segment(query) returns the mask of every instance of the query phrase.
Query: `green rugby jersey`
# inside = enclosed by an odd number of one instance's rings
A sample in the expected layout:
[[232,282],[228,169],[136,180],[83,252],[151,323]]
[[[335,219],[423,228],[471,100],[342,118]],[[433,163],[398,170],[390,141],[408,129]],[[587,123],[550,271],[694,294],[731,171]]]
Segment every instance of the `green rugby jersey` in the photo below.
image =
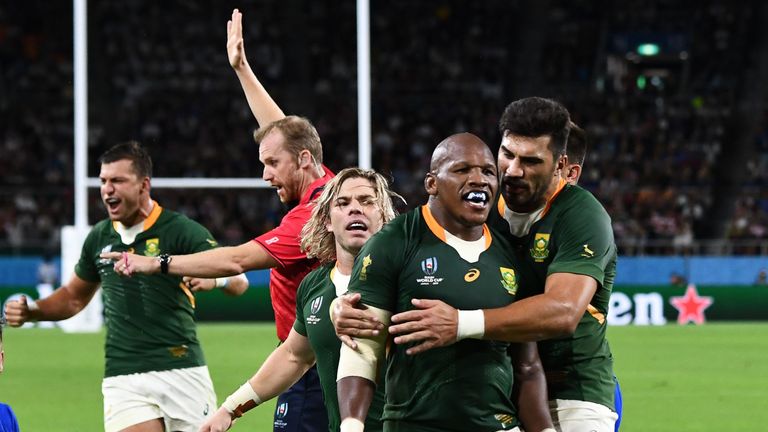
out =
[[214,248],[218,245],[206,228],[182,215],[162,208],[156,202],[153,210],[144,222],[144,231],[138,234],[132,243],[124,244],[112,221],[103,220],[96,224],[86,238],[75,272],[83,280],[102,283],[106,331],[105,354],[105,376],[112,376],[206,365],[197,337],[194,316],[194,297],[182,282],[182,277],[162,274],[121,277],[114,272],[112,261],[98,257],[102,252],[121,252],[126,251],[147,256],[157,256],[163,253],[175,255],[194,253]]
[[494,232],[503,233],[514,243],[521,262],[520,273],[520,297],[543,293],[547,276],[554,273],[572,273],[590,276],[598,282],[598,288],[573,335],[538,342],[539,353],[547,378],[549,399],[563,399],[587,401],[602,404],[614,410],[613,358],[606,338],[607,317],[610,297],[615,278],[617,254],[609,215],[591,193],[577,186],[566,185],[549,201],[543,215],[532,225],[528,235],[519,238],[512,236],[504,218],[505,206],[503,198],[499,199],[497,208],[488,220]]
[[[335,287],[332,278],[335,263],[330,263],[314,270],[307,275],[300,284],[297,294],[296,319],[293,328],[300,334],[308,338],[316,357],[316,362],[329,422],[329,431],[334,432],[339,431],[341,421],[339,411],[336,380],[341,348],[341,342],[336,335],[329,314],[329,308],[332,301],[337,297]],[[383,383],[377,388],[365,422],[365,431],[382,431],[381,417],[384,404]]]
[[[434,219],[426,205],[400,216],[388,224],[366,243],[356,260],[349,287],[351,292],[360,292],[364,303],[396,313],[413,309],[411,298],[438,299],[460,309],[473,309],[502,307],[514,301],[517,288],[516,271],[510,247],[484,227],[486,245],[477,262],[472,263],[463,259],[453,247],[446,243],[446,232]],[[416,355],[408,355],[404,352],[410,345],[391,345],[387,360],[386,383],[386,403],[383,416],[385,431],[494,431],[511,429],[518,425],[517,411],[510,398],[513,382],[513,370],[506,349],[508,344],[491,341],[468,339],[449,346],[435,349]]]

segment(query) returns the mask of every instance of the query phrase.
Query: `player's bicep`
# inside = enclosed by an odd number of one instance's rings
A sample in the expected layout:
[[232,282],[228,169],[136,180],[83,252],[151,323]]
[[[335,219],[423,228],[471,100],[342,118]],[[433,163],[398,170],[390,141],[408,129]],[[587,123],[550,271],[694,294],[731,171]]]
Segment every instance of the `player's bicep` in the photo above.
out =
[[235,252],[237,259],[242,268],[249,270],[260,269],[266,269],[276,267],[280,264],[261,244],[255,241],[249,241],[247,242],[235,247]]
[[66,290],[71,300],[73,300],[84,305],[90,302],[100,286],[100,282],[87,281],[74,274],[70,280],[62,289]]
[[567,217],[562,217],[556,231],[552,234],[557,243],[557,253],[548,268],[549,275],[556,273],[574,273],[591,276],[601,283],[603,282],[605,268],[610,260],[615,256],[615,247],[610,220],[603,211],[592,214],[577,214]]
[[545,292],[548,297],[568,307],[575,320],[579,317],[586,311],[590,301],[594,296],[598,286],[597,282],[593,277],[586,275],[561,272],[563,273],[553,273],[548,276],[545,283]]

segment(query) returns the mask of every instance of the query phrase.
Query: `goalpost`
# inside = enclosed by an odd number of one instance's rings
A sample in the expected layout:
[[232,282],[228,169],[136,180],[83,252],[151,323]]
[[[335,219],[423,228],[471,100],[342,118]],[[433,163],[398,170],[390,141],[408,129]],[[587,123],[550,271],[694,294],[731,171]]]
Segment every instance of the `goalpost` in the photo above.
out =
[[[61,228],[61,278],[68,281],[72,275],[84,240],[89,230],[88,221],[88,187],[100,187],[100,179],[87,177],[88,97],[87,57],[87,0],[73,0],[74,85],[74,118],[75,156],[74,160],[75,206],[75,226],[66,226]],[[357,0],[357,43],[358,99],[358,165],[362,168],[371,168],[371,136],[369,0]],[[269,184],[261,178],[152,178],[152,186],[158,188],[268,188]],[[102,308],[101,297],[98,293],[88,306],[76,316],[58,324],[66,331],[98,331],[102,324]]]

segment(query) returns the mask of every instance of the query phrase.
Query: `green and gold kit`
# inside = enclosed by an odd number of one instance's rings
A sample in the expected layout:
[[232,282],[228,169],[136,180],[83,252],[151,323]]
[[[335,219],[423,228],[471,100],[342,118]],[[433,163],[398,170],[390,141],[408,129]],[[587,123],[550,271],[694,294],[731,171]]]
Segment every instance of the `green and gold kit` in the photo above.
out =
[[106,332],[105,355],[106,359],[105,376],[111,376],[201,366],[206,363],[197,338],[194,316],[195,298],[182,282],[182,277],[165,274],[120,276],[114,272],[112,260],[99,258],[101,253],[125,251],[147,256],[190,254],[214,248],[218,245],[206,228],[182,215],[162,208],[157,203],[144,223],[143,229],[130,244],[124,244],[116,228],[118,223],[106,219],[96,224],[86,238],[75,272],[83,280],[102,283]]
[[547,378],[549,399],[561,399],[587,401],[602,404],[614,410],[613,358],[606,338],[606,319],[616,271],[617,254],[609,215],[591,193],[577,186],[563,185],[548,203],[538,221],[533,223],[528,234],[522,237],[512,237],[504,215],[507,211],[503,198],[499,199],[497,208],[489,218],[489,224],[494,232],[505,235],[513,242],[520,261],[520,298],[543,293],[547,276],[555,273],[570,273],[590,276],[597,281],[598,287],[573,335],[538,342],[539,353]]
[[[334,432],[340,431],[340,420],[336,381],[340,355],[341,342],[336,335],[329,314],[329,307],[331,303],[337,296],[336,288],[333,282],[334,262],[320,267],[309,273],[300,284],[297,294],[296,319],[293,327],[296,332],[307,337],[316,357],[316,362],[329,422],[329,431]],[[383,382],[377,387],[365,424],[365,431],[382,431],[381,417],[384,403]]]
[[[518,287],[514,257],[508,252],[512,249],[501,238],[493,237],[484,225],[484,249],[476,262],[468,262],[445,240],[451,236],[433,218],[427,205],[400,216],[388,224],[366,243],[356,260],[349,287],[351,292],[361,292],[363,303],[396,313],[413,309],[411,299],[439,299],[458,309],[476,309],[502,307],[514,301]],[[386,384],[386,403],[383,416],[385,431],[494,431],[511,429],[518,425],[516,409],[510,398],[513,384],[513,371],[506,350],[508,344],[485,340],[466,339],[450,346],[434,349],[415,355],[407,355],[404,351],[412,345],[391,345],[387,359]]]

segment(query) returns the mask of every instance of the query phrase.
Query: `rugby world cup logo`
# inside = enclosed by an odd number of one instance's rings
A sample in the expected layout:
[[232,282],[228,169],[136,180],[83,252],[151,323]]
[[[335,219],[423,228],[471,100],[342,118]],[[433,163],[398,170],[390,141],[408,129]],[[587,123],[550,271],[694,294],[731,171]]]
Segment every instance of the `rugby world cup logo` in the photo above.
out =
[[421,268],[425,275],[434,275],[437,270],[438,266],[438,262],[436,257],[429,257],[431,258],[424,259],[421,263]]
[[320,309],[322,305],[323,301],[323,296],[321,296],[314,299],[311,304],[311,312],[312,314],[316,314]]
[[285,418],[288,412],[288,403],[286,402],[279,405],[278,406],[276,410],[276,416],[279,418]]

